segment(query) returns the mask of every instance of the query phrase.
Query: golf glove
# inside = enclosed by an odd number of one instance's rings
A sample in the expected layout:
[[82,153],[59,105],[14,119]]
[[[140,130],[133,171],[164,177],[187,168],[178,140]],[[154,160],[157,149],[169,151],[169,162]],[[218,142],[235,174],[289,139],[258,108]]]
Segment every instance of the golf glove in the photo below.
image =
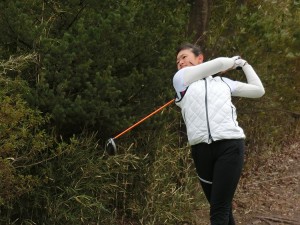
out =
[[246,61],[240,58],[242,57],[239,56],[235,56],[231,58],[234,59],[234,64],[233,69],[240,70],[247,64],[247,61]]

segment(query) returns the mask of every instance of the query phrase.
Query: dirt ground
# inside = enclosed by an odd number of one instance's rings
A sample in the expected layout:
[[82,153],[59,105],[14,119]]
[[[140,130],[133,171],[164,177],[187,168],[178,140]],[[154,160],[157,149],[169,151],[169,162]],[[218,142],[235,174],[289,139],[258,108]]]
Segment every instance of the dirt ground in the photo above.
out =
[[[300,141],[289,144],[279,153],[272,153],[269,157],[267,156],[265,161],[257,163],[250,163],[251,167],[246,174],[244,173],[239,184],[234,200],[234,213],[237,224],[244,225],[300,225]],[[200,222],[196,225],[209,225],[208,211],[208,207],[204,207],[204,209],[196,213],[199,220],[206,222]]]

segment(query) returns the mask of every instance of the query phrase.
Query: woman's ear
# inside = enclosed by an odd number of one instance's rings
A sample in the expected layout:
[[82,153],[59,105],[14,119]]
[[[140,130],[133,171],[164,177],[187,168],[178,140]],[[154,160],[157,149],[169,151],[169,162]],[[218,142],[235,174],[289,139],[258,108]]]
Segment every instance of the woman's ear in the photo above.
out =
[[197,60],[198,64],[202,63],[204,59],[204,55],[203,54],[199,54],[201,55],[197,56]]

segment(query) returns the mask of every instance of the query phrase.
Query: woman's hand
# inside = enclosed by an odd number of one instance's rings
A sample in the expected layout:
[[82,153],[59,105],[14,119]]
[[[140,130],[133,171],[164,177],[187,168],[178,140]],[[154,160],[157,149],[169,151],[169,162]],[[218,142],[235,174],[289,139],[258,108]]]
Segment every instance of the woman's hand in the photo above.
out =
[[225,71],[220,72],[220,74],[222,74],[226,73],[226,72],[234,69],[239,70],[241,70],[247,63],[248,62],[244,60],[239,56],[235,56],[230,59],[233,59],[234,63],[232,67]]
[[246,65],[248,64],[247,61],[243,60],[240,56],[235,56],[234,58],[233,56],[234,62],[234,64],[233,69],[240,70]]

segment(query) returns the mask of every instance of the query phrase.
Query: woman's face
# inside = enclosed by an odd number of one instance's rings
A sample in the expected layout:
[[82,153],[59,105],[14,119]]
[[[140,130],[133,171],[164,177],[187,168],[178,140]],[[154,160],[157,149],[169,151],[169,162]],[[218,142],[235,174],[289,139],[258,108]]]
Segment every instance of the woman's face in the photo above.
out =
[[199,56],[195,56],[195,55],[192,51],[192,49],[184,49],[179,52],[177,56],[177,69],[179,70],[183,68],[188,66],[192,66],[197,65],[203,62],[203,56],[201,53]]

